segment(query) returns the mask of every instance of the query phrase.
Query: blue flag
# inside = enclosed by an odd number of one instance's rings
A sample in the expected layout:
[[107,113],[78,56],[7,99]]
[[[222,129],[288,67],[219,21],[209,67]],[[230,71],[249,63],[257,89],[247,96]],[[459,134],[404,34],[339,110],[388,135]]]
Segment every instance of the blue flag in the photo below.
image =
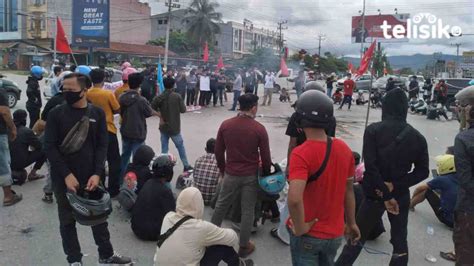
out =
[[159,62],[158,61],[157,78],[157,83],[159,87],[159,90],[160,94],[164,91],[163,76],[161,63]]

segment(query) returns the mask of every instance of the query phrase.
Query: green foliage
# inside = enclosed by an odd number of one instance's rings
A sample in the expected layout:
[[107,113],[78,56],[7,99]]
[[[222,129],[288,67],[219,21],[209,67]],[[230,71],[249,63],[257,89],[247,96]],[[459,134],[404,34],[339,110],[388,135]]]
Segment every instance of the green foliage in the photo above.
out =
[[390,74],[391,70],[391,67],[383,48],[382,47],[381,51],[377,51],[377,49],[374,53],[373,60],[373,68],[376,75],[376,76],[380,76],[384,75],[384,64],[385,62],[385,66]]
[[220,33],[220,29],[218,23],[222,22],[222,13],[215,11],[220,5],[216,2],[211,2],[211,0],[193,0],[187,10],[187,16],[186,18],[189,22],[189,27],[187,32],[187,36],[192,40],[194,44],[200,47],[206,41],[211,45],[215,39],[215,34]]
[[[343,72],[347,72],[347,62],[344,60],[336,57],[329,52],[325,52],[324,57],[319,57],[318,62],[312,55],[306,54],[303,60],[305,64],[305,68],[309,70],[317,71],[321,70],[322,73]],[[294,53],[296,54],[291,55],[289,59],[290,62],[298,63],[300,62],[299,53]]]
[[405,68],[401,68],[400,71],[400,75],[413,75],[416,73],[409,67],[403,67]]
[[[170,50],[176,53],[182,54],[186,54],[190,52],[195,50],[195,46],[189,39],[186,35],[187,34],[179,32],[175,31],[177,32],[170,32],[169,47]],[[162,37],[157,39],[148,41],[147,44],[151,45],[155,45],[165,47],[166,42],[166,38]]]
[[261,70],[278,71],[280,67],[280,61],[279,56],[275,54],[273,50],[269,48],[257,48],[253,54],[247,56],[241,60],[234,61],[234,65],[246,69],[253,67],[256,67]]

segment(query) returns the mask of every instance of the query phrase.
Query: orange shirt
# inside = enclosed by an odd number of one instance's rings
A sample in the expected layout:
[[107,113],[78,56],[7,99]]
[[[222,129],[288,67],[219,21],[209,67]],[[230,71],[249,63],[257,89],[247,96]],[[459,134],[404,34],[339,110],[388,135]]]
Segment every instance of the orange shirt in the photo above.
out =
[[128,83],[124,83],[122,86],[117,89],[116,89],[114,93],[117,100],[119,100],[120,96],[125,92],[129,90],[129,86]]
[[120,106],[113,92],[96,87],[88,90],[87,93],[87,100],[95,106],[101,108],[105,112],[107,125],[107,130],[112,133],[117,134],[117,129],[114,123],[114,119],[113,114],[119,110]]

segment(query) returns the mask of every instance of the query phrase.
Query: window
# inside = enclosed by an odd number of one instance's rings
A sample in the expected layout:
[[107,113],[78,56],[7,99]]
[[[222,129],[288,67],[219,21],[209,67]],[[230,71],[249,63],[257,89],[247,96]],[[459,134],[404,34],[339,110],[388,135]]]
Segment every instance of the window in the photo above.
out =
[[215,41],[215,46],[218,46],[218,41]]
[[158,24],[161,25],[163,24],[163,21],[162,20],[158,20]]
[[0,0],[0,32],[14,32],[18,31],[18,0]]
[[163,24],[168,24],[168,20],[166,19],[167,20],[163,20]]

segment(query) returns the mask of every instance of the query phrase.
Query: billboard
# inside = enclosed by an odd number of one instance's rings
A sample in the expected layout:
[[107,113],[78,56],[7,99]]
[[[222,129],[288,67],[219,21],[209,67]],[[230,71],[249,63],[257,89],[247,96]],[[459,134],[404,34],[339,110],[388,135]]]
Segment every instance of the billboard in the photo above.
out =
[[364,36],[365,40],[364,43],[370,43],[374,41],[372,40],[377,40],[377,42],[409,42],[405,31],[404,38],[396,38],[386,39],[384,36],[382,26],[385,23],[391,26],[388,32],[391,36],[392,32],[393,26],[398,25],[403,25],[406,29],[407,25],[407,20],[410,15],[408,14],[398,14],[386,15],[380,14],[382,15],[373,15],[365,16],[364,21],[364,26],[365,30],[362,30],[362,16],[352,16],[352,28],[351,35],[352,43],[361,43]]
[[72,11],[73,16],[72,31],[72,44],[81,47],[109,47],[110,27],[110,0],[73,0]]

